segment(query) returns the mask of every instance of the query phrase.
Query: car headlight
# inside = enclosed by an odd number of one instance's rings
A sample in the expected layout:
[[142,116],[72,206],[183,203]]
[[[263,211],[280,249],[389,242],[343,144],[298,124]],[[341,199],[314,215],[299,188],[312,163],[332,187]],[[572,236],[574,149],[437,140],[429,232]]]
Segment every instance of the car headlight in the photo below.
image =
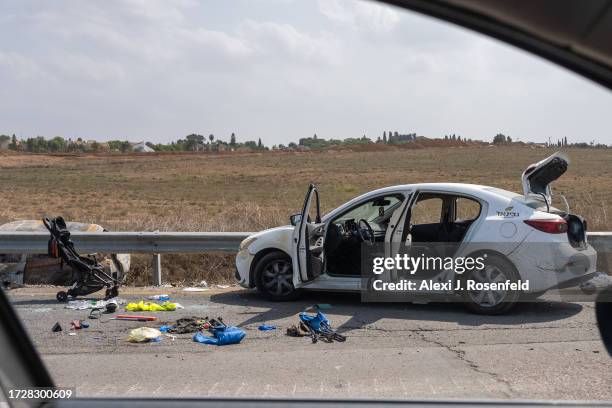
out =
[[247,238],[241,242],[239,247],[240,251],[244,250],[245,249],[251,244],[258,239],[256,238],[258,237],[249,237]]

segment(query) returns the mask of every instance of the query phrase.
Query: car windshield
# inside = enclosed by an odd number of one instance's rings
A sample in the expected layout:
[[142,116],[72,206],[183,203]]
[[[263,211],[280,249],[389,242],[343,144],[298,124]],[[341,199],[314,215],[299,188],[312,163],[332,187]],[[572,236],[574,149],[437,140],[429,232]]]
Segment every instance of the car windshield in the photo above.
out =
[[[600,338],[594,304],[612,283],[612,91],[522,49],[530,32],[521,21],[538,21],[537,43],[549,56],[581,53],[600,62],[585,43],[612,44],[598,24],[611,26],[611,2],[553,2],[346,0],[0,0],[0,284],[43,362],[25,368],[50,375],[57,390],[93,400],[73,403],[84,407],[100,398],[162,398],[223,398],[246,404],[248,399],[466,401],[612,401],[612,360]],[[0,363],[0,405],[31,401],[11,357],[22,355],[4,350]],[[523,194],[522,174],[542,161],[531,190],[552,193],[550,201]],[[456,24],[474,20],[481,10],[492,10],[480,29],[501,26],[495,39]],[[518,26],[514,46],[501,41]],[[434,17],[448,7],[453,23]],[[28,345],[22,337],[8,345]],[[582,36],[571,42],[564,33]],[[502,18],[512,10],[516,20]]]
[[364,219],[370,222],[375,220],[380,217],[384,217],[389,211],[395,210],[402,201],[401,197],[395,196],[382,196],[357,205],[338,218],[337,221],[355,220]]

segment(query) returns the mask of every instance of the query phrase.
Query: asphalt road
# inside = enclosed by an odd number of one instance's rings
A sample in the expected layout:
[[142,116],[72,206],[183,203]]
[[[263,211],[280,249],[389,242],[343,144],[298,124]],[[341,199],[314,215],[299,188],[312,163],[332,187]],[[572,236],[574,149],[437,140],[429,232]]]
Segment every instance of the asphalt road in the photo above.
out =
[[[275,303],[264,301],[254,293],[233,288],[190,294],[172,289],[132,289],[121,293],[127,300],[137,300],[148,294],[171,292],[173,299],[186,307],[176,312],[142,313],[159,316],[161,322],[149,324],[135,322],[90,320],[91,326],[70,337],[67,330],[72,319],[86,319],[88,311],[69,310],[54,300],[55,288],[25,288],[11,291],[9,296],[58,386],[76,387],[78,396],[202,396],[427,398],[467,398],[612,400],[612,360],[603,349],[594,319],[593,304],[550,301],[521,305],[510,315],[492,317],[469,314],[455,304],[361,304],[357,295],[311,294],[295,302]],[[144,325],[156,327],[184,316],[222,316],[225,321],[246,329],[247,336],[240,345],[217,347],[193,342],[190,335],[179,335],[175,341],[165,338],[161,343],[131,344],[126,341],[130,329]],[[307,338],[293,338],[285,335],[285,328],[298,321],[297,313],[313,303],[330,303],[334,307],[326,312],[333,325],[348,337],[345,343],[313,343]],[[278,325],[277,331],[263,332],[256,328],[263,323]],[[66,331],[52,334],[51,327],[57,320]]]

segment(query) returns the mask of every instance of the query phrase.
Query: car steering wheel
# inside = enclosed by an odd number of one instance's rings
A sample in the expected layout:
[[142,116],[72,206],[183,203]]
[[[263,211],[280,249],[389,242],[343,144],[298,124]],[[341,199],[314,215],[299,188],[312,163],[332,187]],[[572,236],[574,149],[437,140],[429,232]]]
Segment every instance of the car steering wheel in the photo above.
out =
[[[362,241],[369,245],[369,246],[373,246],[375,242],[375,238],[373,230],[367,220],[363,219],[360,219],[357,226],[357,230]],[[367,238],[366,236],[367,233]]]

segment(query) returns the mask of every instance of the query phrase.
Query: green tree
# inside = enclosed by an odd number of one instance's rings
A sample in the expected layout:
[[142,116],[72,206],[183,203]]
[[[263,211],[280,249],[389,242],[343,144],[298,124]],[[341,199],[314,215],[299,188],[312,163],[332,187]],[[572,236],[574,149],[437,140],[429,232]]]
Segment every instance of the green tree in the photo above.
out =
[[195,134],[191,134],[186,136],[184,144],[185,150],[192,151],[196,151],[198,146],[204,144],[204,137],[203,135]]
[[236,138],[235,133],[232,133],[230,137],[230,146],[235,146],[236,144]]
[[66,150],[66,141],[61,137],[58,136],[48,141],[48,150],[52,152],[61,152]]
[[498,133],[498,134],[494,136],[493,141],[494,144],[502,144],[506,142],[506,137],[504,134]]

